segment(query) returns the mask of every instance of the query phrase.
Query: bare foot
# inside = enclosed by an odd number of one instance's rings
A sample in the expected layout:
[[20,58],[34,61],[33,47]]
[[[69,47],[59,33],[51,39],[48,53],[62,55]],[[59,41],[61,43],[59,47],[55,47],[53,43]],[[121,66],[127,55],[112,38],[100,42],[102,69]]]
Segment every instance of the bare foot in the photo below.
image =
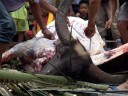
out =
[[118,86],[117,85],[117,89],[122,90],[127,90],[128,92],[128,79],[126,82]]
[[128,80],[124,83],[123,83],[120,85],[116,87],[111,87],[107,89],[109,91],[114,90],[127,91],[128,91]]

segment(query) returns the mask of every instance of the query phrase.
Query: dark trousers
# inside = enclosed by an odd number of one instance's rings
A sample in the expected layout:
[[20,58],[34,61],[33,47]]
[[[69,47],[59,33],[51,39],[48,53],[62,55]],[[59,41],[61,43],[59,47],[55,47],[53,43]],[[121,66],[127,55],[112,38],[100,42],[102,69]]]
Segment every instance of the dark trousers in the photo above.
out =
[[14,22],[10,15],[7,11],[5,7],[2,2],[2,0],[0,0],[0,43],[3,42],[10,42],[15,34],[16,34],[16,27]]

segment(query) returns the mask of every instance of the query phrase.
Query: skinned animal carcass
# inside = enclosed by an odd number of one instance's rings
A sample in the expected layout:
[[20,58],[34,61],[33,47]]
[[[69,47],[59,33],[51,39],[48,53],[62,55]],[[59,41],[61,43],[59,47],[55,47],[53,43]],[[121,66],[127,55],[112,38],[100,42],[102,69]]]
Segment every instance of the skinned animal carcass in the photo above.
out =
[[[34,72],[37,71],[37,72],[41,71],[43,66],[55,55],[55,41],[57,40],[50,40],[45,38],[39,37],[37,38],[35,38],[31,40],[29,40],[25,42],[20,43],[16,45],[10,49],[3,53],[2,58],[2,62],[5,62],[18,57],[18,61],[22,64],[19,65],[22,65],[23,69],[24,69],[30,72]],[[29,70],[30,69],[32,70]]]
[[[15,48],[15,50],[17,46],[23,49],[19,51],[18,49],[14,52],[13,48],[3,54],[3,61],[7,60],[8,55],[7,56],[8,53],[11,54],[9,58],[8,59],[9,59],[16,56],[23,57],[27,60],[25,60],[21,59],[23,63],[28,64],[30,64],[34,66],[35,70],[40,71],[41,74],[46,74],[59,75],[63,75],[60,73],[62,73],[75,79],[80,80],[84,80],[92,82],[105,83],[121,83],[127,80],[127,75],[111,75],[100,70],[96,65],[105,63],[106,65],[114,63],[118,63],[117,60],[123,61],[125,61],[128,59],[124,58],[122,60],[122,56],[117,59],[112,59],[126,52],[127,50],[124,49],[125,48],[128,46],[126,44],[125,46],[121,52],[120,48],[119,50],[118,48],[114,50],[106,52],[103,50],[97,50],[101,48],[93,48],[93,44],[91,45],[93,50],[91,51],[90,52],[89,47],[85,47],[79,39],[82,39],[78,37],[77,40],[73,35],[73,38],[70,34],[69,29],[67,26],[66,22],[67,17],[66,15],[68,8],[69,4],[70,6],[71,1],[66,0],[62,2],[62,3],[57,14],[56,21],[56,27],[58,34],[59,38],[62,43],[57,44],[57,50],[55,53],[55,45],[56,45],[55,41],[49,40],[42,38],[35,38],[32,40],[25,42],[24,43],[25,46],[23,46],[23,43],[16,45]],[[40,65],[44,64],[48,61],[49,61],[42,69]],[[89,45],[90,43],[88,38],[87,41],[85,44],[85,45]],[[101,47],[103,47],[103,44],[102,42],[98,42],[98,43],[102,43],[98,46],[102,45]],[[94,57],[94,55],[98,54],[99,53],[103,53]],[[35,47],[37,43],[39,46]],[[82,38],[84,35],[85,34],[82,34]],[[34,51],[37,49],[38,49],[38,51]],[[92,52],[93,54],[93,55],[91,54]],[[88,54],[90,53],[91,55]],[[122,62],[125,63],[127,62]]]
[[[7,61],[13,58],[18,57],[20,62],[23,67],[24,65],[25,70],[33,72],[33,71],[40,72],[45,64],[55,55],[57,50],[56,49],[57,44],[58,40],[58,38],[55,27],[55,21],[54,21],[46,27],[55,34],[55,40],[49,40],[45,38],[43,38],[43,35],[41,31],[37,33],[37,35],[32,39],[25,42],[20,43],[16,45],[12,48],[4,53],[3,55],[2,62]],[[71,25],[69,28],[68,26],[68,28],[72,34],[73,38],[77,40],[77,38],[84,47],[90,54],[90,55],[96,57],[93,55],[99,54],[105,52],[103,48],[103,47],[105,44],[98,32],[96,28],[96,33],[92,38],[90,43],[90,39],[85,36],[84,33],[84,29],[87,25],[88,21],[86,21],[80,18],[76,17],[69,17],[69,21]],[[91,42],[91,48],[90,50],[89,45]],[[97,65],[99,64],[99,63],[95,61]],[[28,70],[31,68],[33,70]]]
[[[71,34],[68,29],[67,24],[67,17],[68,9],[72,1],[73,0],[63,0],[58,9],[58,11],[56,15],[56,27],[57,33],[61,42],[62,42],[59,46],[59,52],[57,52],[53,59],[50,60],[44,67],[41,73],[44,74],[60,75],[60,71],[61,72],[67,76],[68,76],[72,78],[79,80],[86,80],[91,82],[106,83],[122,83],[126,81],[128,76],[126,75],[111,75],[107,73],[106,73],[101,70],[95,65],[94,64],[89,54],[82,45],[81,45],[79,41],[74,39],[71,35]],[[59,70],[56,70],[57,69]]]

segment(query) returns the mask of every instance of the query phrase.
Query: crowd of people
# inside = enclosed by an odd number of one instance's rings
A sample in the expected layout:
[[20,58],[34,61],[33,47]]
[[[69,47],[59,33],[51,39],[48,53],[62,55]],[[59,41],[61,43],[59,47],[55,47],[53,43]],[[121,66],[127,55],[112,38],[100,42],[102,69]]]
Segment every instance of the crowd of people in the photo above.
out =
[[[35,36],[38,31],[41,30],[45,37],[49,39],[53,39],[55,38],[53,34],[47,29],[46,25],[47,25],[54,20],[54,16],[56,15],[58,5],[61,0],[0,0],[0,7],[1,5],[0,12],[0,49],[0,61],[1,59],[2,53],[5,51],[12,39],[15,41],[15,37],[17,33],[18,35],[18,42],[24,42],[24,36],[26,40],[31,39]],[[120,0],[122,2],[119,2],[119,0],[100,0],[89,0],[75,0],[72,4],[69,9],[69,16],[74,16],[79,17],[85,20],[88,20],[88,26],[84,29],[85,35],[89,38],[91,38],[95,33],[95,23],[97,26],[98,30],[100,33],[102,38],[106,40],[108,39],[107,36],[111,34],[112,39],[116,41],[117,40],[121,40],[123,44],[128,42],[128,14],[127,4],[128,6],[128,0]],[[128,89],[128,81],[126,81],[126,82],[116,87],[119,90],[124,90]],[[26,2],[28,2],[28,3],[26,7]],[[114,47],[118,47],[115,44]]]
[[[107,50],[117,47],[119,45],[121,45],[121,40],[119,31],[120,29],[120,25],[118,29],[117,26],[117,17],[119,9],[119,4],[118,4],[116,13],[114,8],[114,11],[113,9],[113,5],[111,5],[111,0],[101,0],[101,1],[96,18],[96,20],[95,22],[98,28],[98,30],[103,39],[103,40],[107,41],[108,40],[112,40],[114,43],[106,43],[106,48],[109,48],[105,50]],[[25,40],[32,39],[40,29],[39,25],[36,22],[28,5],[28,4],[24,4],[25,5],[18,10],[14,12],[11,13],[12,17],[14,20],[16,24],[17,30],[17,34],[13,39],[14,42],[18,41],[19,42],[23,42]],[[88,20],[88,14],[89,0],[74,0],[74,1],[70,7],[68,16],[74,16],[79,17],[85,20]],[[54,15],[43,9],[41,9],[42,13],[42,15],[44,23],[48,22],[46,21],[51,22],[53,19],[54,21]],[[47,0],[49,4],[53,5],[57,8],[60,1],[56,0]],[[115,13],[114,17],[112,17],[112,12]],[[26,7],[25,7],[26,5],[28,6]],[[114,5],[115,7],[117,6],[115,5]],[[118,26],[120,24],[119,22]],[[119,3],[118,1],[117,3]],[[17,20],[18,18],[18,22]],[[113,23],[112,21],[113,19]],[[47,25],[46,23],[45,25]],[[29,25],[29,29],[28,27]],[[117,44],[118,43],[120,44]]]
[[[89,12],[88,25],[86,29],[85,30],[85,35],[87,35],[90,39],[95,33],[95,28],[96,16],[98,12],[98,10],[100,6],[100,1],[98,0],[90,0]],[[120,32],[119,30],[120,34],[124,34],[122,35],[120,35],[121,40],[122,38],[123,43],[127,43],[127,38],[126,40],[127,36],[126,38],[127,35],[126,34],[128,34],[126,30],[124,31],[125,28],[127,29],[127,23],[126,23],[128,19],[125,19],[128,17],[127,15],[127,11],[126,13],[127,8],[126,6],[128,2],[128,0],[125,0],[122,6],[121,7],[121,8],[119,12],[119,17],[117,19],[117,24],[120,24],[118,23],[123,22],[122,26],[120,26],[118,26],[118,29],[120,29],[120,27],[122,28]],[[110,14],[110,19],[107,21],[110,21],[105,23],[109,23],[106,25],[109,25],[109,26],[106,26],[108,29],[109,27],[110,26],[111,29],[111,25],[114,20],[115,14],[115,12],[117,8],[117,2],[119,1],[115,0],[110,0],[110,4],[109,2],[111,10],[110,12],[111,16]],[[128,88],[128,79],[126,82],[116,87],[112,87],[114,88],[111,87],[110,89],[107,90],[127,90]],[[125,34],[123,33],[120,33],[123,31],[124,32],[125,32]],[[123,26],[124,26],[126,27],[122,27]],[[124,24],[125,22],[125,25]]]

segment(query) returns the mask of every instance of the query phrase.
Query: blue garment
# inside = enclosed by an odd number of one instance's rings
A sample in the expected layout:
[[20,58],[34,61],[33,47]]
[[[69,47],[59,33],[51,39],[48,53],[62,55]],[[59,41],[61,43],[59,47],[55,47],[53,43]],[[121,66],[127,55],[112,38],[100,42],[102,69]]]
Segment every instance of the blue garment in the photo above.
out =
[[14,24],[13,20],[6,9],[1,0],[0,1],[0,43],[3,42],[10,42],[15,34],[16,34],[16,30],[15,23]]
[[[9,12],[14,11],[18,9],[24,5],[24,3],[28,0],[0,0],[0,42],[10,42],[15,34],[16,32],[16,27],[14,22],[9,13]],[[34,0],[35,3],[39,3],[39,0]]]
[[114,86],[109,87],[113,90],[118,91],[120,90],[115,86]]
[[78,3],[82,0],[73,0],[73,4],[80,4]]
[[16,10],[23,6],[23,4],[27,1],[25,0],[2,0],[4,6],[6,7],[7,11],[11,12]]

